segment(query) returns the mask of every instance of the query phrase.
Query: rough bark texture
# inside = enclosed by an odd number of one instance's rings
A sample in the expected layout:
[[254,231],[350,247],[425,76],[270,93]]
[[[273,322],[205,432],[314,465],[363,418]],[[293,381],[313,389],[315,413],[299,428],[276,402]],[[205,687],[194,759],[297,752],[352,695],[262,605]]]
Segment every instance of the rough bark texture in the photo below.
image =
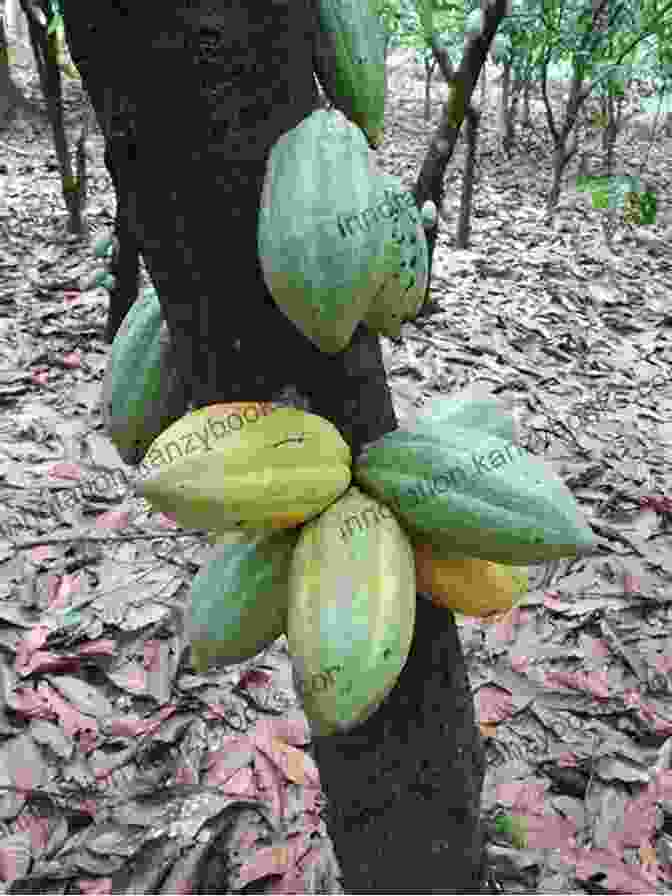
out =
[[[126,215],[158,292],[174,343],[178,368],[196,408],[217,401],[269,399],[291,386],[308,399],[312,411],[334,422],[356,453],[362,445],[397,427],[377,337],[360,325],[348,349],[334,357],[320,353],[277,309],[264,285],[257,256],[257,215],[266,159],[274,141],[310,113],[319,101],[313,74],[316,20],[315,0],[272,0],[192,3],[177,7],[158,1],[62,0],[69,45],[101,122],[108,119],[111,109],[125,107],[127,122],[114,159],[123,186]],[[473,718],[473,707],[453,618],[423,601],[418,609],[418,624],[412,655],[398,685],[378,713],[355,734],[316,745],[323,786],[332,799],[332,836],[345,872],[344,888],[353,892],[475,892],[481,867],[481,841],[478,810],[482,777],[482,753]],[[321,64],[329,57],[320,44]]]
[[132,228],[127,206],[128,192],[123,189],[122,176],[123,166],[115,163],[115,154],[117,150],[117,144],[115,138],[106,138],[105,163],[114,185],[117,205],[114,231],[118,242],[111,261],[108,267],[111,274],[115,277],[116,285],[110,292],[110,302],[105,332],[105,340],[111,344],[126,314],[137,298],[140,278],[140,248]]
[[109,86],[105,77],[106,69],[88,65],[88,56],[84,63],[86,70],[82,76],[93,105],[99,125],[105,138],[105,150],[104,161],[113,183],[116,199],[116,207],[114,233],[117,239],[117,247],[108,266],[109,272],[115,277],[116,285],[110,292],[110,301],[105,331],[105,341],[112,342],[126,314],[138,296],[141,248],[135,233],[132,218],[132,188],[125,183],[129,153],[133,151],[135,141],[133,129],[135,117],[127,99],[121,91]]

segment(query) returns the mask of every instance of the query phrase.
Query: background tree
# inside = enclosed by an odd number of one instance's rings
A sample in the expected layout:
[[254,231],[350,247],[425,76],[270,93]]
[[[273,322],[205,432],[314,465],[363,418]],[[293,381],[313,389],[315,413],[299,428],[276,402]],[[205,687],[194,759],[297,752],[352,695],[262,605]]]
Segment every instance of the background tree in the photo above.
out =
[[[568,165],[581,149],[581,136],[578,129],[582,110],[591,94],[596,93],[602,102],[607,132],[604,139],[604,147],[607,152],[607,174],[611,166],[610,150],[618,128],[618,96],[625,96],[626,83],[646,71],[665,89],[664,71],[665,57],[672,26],[672,5],[625,0],[615,3],[604,0],[522,0],[514,5],[512,13],[503,24],[502,33],[508,44],[502,45],[503,59],[515,68],[516,78],[527,82],[531,72],[541,92],[552,155],[552,179],[546,206],[547,222],[552,220],[562,188],[562,179]],[[569,79],[567,96],[559,116],[553,108],[549,92],[550,82],[564,77]],[[658,64],[653,63],[653,53],[639,50],[649,37],[654,37]],[[512,138],[512,124],[505,125],[509,146]]]
[[[313,72],[333,65],[333,48],[318,38],[315,0],[217,3],[208,0],[186,3],[63,0],[63,12],[70,49],[101,122],[124,110],[116,142],[114,163],[126,201],[127,219],[158,292],[175,348],[177,368],[193,408],[220,401],[270,399],[290,387],[306,400],[310,409],[335,423],[356,454],[362,445],[397,427],[377,337],[360,325],[347,349],[334,357],[320,353],[279,311],[265,288],[257,256],[257,218],[266,159],[275,140],[317,108],[318,98]],[[324,787],[330,799],[328,820],[347,888],[355,892],[478,892],[483,871],[479,810],[484,761],[462,654],[453,617],[423,600],[419,600],[414,644],[398,683],[379,711],[351,735],[317,740],[315,748]],[[448,123],[433,140],[416,197],[419,205],[441,189],[443,175],[470,95],[504,8],[500,0],[486,17],[486,33],[475,42],[469,59],[463,60],[445,112]],[[454,135],[446,143],[445,127]]]

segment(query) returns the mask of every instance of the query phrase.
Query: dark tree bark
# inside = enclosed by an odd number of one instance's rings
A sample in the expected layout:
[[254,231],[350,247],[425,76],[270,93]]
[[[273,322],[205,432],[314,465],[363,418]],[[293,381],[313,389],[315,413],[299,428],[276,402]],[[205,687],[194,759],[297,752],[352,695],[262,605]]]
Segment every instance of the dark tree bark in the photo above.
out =
[[[69,45],[101,122],[115,108],[126,107],[127,137],[117,158],[130,227],[142,251],[171,332],[178,368],[195,408],[220,401],[271,399],[290,386],[309,400],[310,410],[334,422],[356,453],[363,445],[397,426],[377,337],[360,325],[348,349],[332,357],[319,352],[278,310],[265,287],[257,255],[257,215],[267,156],[275,140],[309,114],[319,103],[313,72],[316,43],[316,0],[195,1],[174,6],[158,1],[62,0]],[[417,627],[412,651],[398,684],[372,719],[347,737],[322,740],[315,745],[324,788],[331,799],[331,831],[344,874],[344,889],[357,892],[478,892],[482,851],[479,817],[482,755],[465,668],[452,615],[419,598]],[[320,42],[322,64],[328,56]]]
[[[116,284],[110,292],[110,301],[105,331],[105,342],[112,342],[126,314],[138,296],[141,248],[132,225],[131,214],[132,188],[126,185],[124,181],[129,152],[133,152],[135,137],[133,127],[134,116],[128,100],[120,91],[109,86],[105,78],[105,70],[97,66],[90,67],[88,56],[82,61],[86,71],[79,70],[105,139],[104,161],[115,190],[116,208],[114,230],[117,242],[108,270],[115,278]],[[101,33],[94,29],[93,35]]]
[[140,273],[140,246],[132,229],[128,206],[129,192],[123,189],[122,183],[123,173],[123,160],[120,164],[116,159],[118,151],[124,152],[125,144],[123,138],[110,137],[106,138],[105,163],[114,185],[117,205],[114,230],[117,242],[111,261],[108,267],[116,282],[114,287],[110,290],[110,302],[105,332],[105,341],[111,344],[126,314],[138,296]]

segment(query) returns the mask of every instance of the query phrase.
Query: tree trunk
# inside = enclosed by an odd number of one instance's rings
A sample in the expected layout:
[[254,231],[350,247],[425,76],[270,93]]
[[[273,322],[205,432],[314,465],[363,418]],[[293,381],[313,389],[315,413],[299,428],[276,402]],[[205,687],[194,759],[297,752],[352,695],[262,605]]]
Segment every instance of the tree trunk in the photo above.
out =
[[[46,104],[51,125],[55,151],[59,165],[63,198],[69,215],[68,230],[71,234],[81,235],[83,228],[82,210],[85,197],[80,190],[80,186],[73,171],[64,118],[61,77],[57,56],[57,47],[54,34],[49,36],[47,26],[47,13],[38,4],[22,0],[22,8],[28,22],[29,34],[42,91]],[[81,159],[85,166],[85,155]]]
[[526,80],[524,84],[524,98],[523,111],[521,119],[521,123],[524,127],[528,127],[530,123],[530,95],[532,88],[532,83],[530,80]]
[[475,169],[476,149],[478,137],[478,129],[480,114],[473,106],[468,106],[466,116],[466,131],[465,135],[466,149],[463,167],[463,177],[460,210],[456,235],[456,248],[465,249],[469,247],[470,225]]
[[[546,203],[546,215],[545,222],[547,226],[551,224],[553,219],[561,191],[562,179],[563,174],[568,164],[577,153],[579,144],[575,128],[579,112],[590,92],[582,89],[582,81],[576,68],[571,82],[569,95],[564,110],[564,118],[559,128],[554,118],[548,95],[547,72],[545,68],[542,73],[541,83],[542,97],[545,107],[547,122],[553,141],[553,175],[551,188]],[[568,141],[572,134],[572,142]]]
[[123,138],[112,136],[106,140],[105,163],[115,188],[116,203],[115,232],[117,243],[108,270],[115,278],[115,285],[110,291],[110,302],[105,332],[105,341],[111,344],[126,314],[137,298],[138,294],[140,274],[140,247],[131,225],[129,203],[129,192],[123,189],[122,182],[124,167],[117,159],[118,153],[124,152],[125,144]]
[[500,149],[508,155],[510,151],[513,138],[513,127],[511,110],[510,106],[511,82],[511,63],[507,61],[503,65],[497,116],[498,126],[498,133],[500,145]]
[[[313,72],[316,32],[316,0],[216,3],[205,0],[175,5],[156,1],[62,0],[68,43],[101,122],[109,119],[109,109],[126,103],[128,125],[123,149],[114,160],[125,196],[127,218],[156,287],[176,351],[176,364],[195,408],[221,401],[272,399],[289,386],[309,401],[310,410],[334,422],[357,455],[362,445],[397,427],[378,339],[360,324],[348,349],[332,357],[318,351],[277,308],[266,289],[257,256],[257,218],[266,160],[275,140],[306,117],[319,103]],[[315,745],[324,789],[330,798],[330,822],[335,848],[344,870],[344,887],[354,892],[478,892],[483,864],[479,808],[484,761],[453,616],[419,597],[417,626],[411,654],[397,685],[373,718],[346,737],[321,740]],[[227,892],[225,879],[217,892]]]
[[105,139],[104,161],[113,183],[116,200],[115,234],[117,239],[117,246],[108,267],[116,282],[114,288],[110,290],[110,301],[104,339],[111,344],[123,319],[138,295],[140,268],[140,247],[131,225],[129,204],[132,192],[122,182],[124,168],[123,163],[133,142],[132,125],[133,115],[129,113],[128,105],[118,93],[106,87],[105,72],[96,67],[91,68],[86,58],[83,62],[85,71],[80,70],[83,82],[89,96]]
[[424,121],[429,122],[431,118],[431,85],[433,73],[436,66],[436,61],[433,59],[425,59],[425,82],[424,105]]

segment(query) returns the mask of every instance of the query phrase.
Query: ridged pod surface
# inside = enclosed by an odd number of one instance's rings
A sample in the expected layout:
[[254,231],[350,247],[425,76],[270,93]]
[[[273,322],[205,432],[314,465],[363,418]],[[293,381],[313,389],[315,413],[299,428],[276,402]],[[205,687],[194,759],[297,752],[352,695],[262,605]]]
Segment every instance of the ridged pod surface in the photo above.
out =
[[384,283],[374,298],[364,318],[364,323],[372,330],[390,338],[399,338],[403,322],[416,318],[424,301],[429,270],[429,260],[426,236],[421,217],[412,193],[404,189],[400,179],[388,174],[379,174],[384,200],[378,207],[392,212],[388,220],[389,233],[384,250]]
[[350,122],[337,110],[319,109],[277,140],[270,153],[261,198],[258,229],[258,253],[266,285],[277,305],[299,330],[322,351],[335,354],[345,348],[385,279],[383,259],[386,241],[390,239],[389,227],[376,208],[382,200],[379,178],[370,165],[366,140],[361,130]]
[[478,430],[446,426],[420,426],[415,430],[397,430],[366,446],[354,467],[355,482],[391,507],[406,529],[419,539],[430,542],[448,553],[515,565],[569,556],[594,546],[595,539],[571,493],[550,467],[510,441]]
[[512,609],[518,598],[528,590],[528,574],[524,569],[474,558],[458,558],[442,555],[441,551],[424,542],[415,542],[414,549],[417,587],[420,592],[427,594],[435,605],[453,610],[468,616],[485,617]]
[[187,632],[191,642],[192,662],[197,671],[204,672],[213,661],[227,666],[253,657],[286,631],[290,563],[299,535],[298,531],[292,530],[231,544],[217,545],[206,564],[193,580],[190,593],[190,606],[187,618]]
[[351,120],[361,127],[373,145],[377,146],[382,141],[384,121],[384,110],[386,86],[385,67],[385,43],[383,27],[375,12],[372,0],[319,0],[319,21],[321,30],[333,43],[336,59],[336,66],[332,83],[322,84],[330,100]]
[[517,444],[520,438],[517,422],[512,412],[503,401],[493,394],[482,383],[476,383],[453,396],[436,398],[420,411],[413,426],[413,431],[426,427],[439,427],[444,426],[478,430],[484,433],[490,433]]
[[162,320],[159,299],[154,289],[146,289],[130,308],[114,338],[103,382],[101,402],[104,427],[124,461],[130,464],[139,463],[149,445],[159,433],[187,409],[176,371],[170,364],[170,336],[166,323]]
[[234,529],[261,530],[292,528],[319,514],[349,487],[351,476],[349,447],[333,424],[319,416],[295,409],[281,407],[235,433],[214,443],[211,450],[183,458],[163,467],[138,485],[138,491],[158,510],[172,515],[181,526],[201,528],[220,533]]
[[414,630],[416,591],[412,545],[392,514],[385,506],[353,487],[319,517],[303,527],[291,564],[287,636],[297,689],[302,696],[305,711],[316,736],[346,732],[371,716],[393,687],[407,659]]

